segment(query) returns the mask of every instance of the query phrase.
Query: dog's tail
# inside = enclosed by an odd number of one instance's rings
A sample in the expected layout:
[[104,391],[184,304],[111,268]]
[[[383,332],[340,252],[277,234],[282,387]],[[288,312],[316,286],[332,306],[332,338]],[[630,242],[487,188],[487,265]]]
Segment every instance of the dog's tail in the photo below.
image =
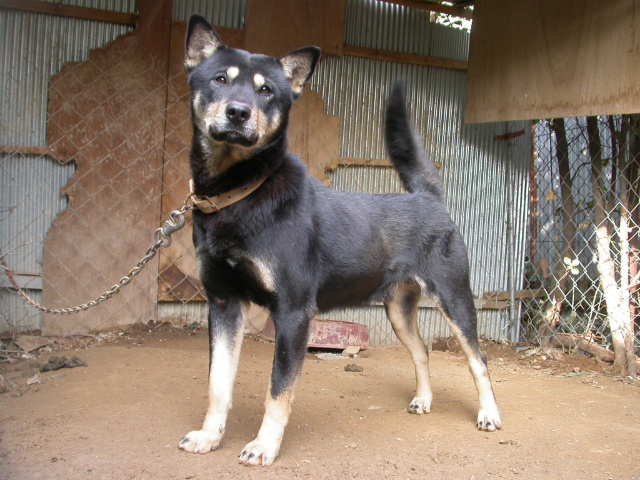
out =
[[392,162],[395,167],[406,190],[411,193],[429,192],[442,199],[444,198],[442,180],[434,164],[430,161],[410,123],[404,97],[404,88],[402,83],[398,82],[392,88],[388,101],[385,122],[385,137],[387,149]]

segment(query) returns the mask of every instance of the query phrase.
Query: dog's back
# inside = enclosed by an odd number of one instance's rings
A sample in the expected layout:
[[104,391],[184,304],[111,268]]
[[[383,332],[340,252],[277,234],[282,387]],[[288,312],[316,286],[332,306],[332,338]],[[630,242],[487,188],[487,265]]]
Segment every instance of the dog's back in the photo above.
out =
[[409,281],[418,281],[427,294],[434,294],[438,276],[448,274],[430,260],[434,255],[450,257],[446,268],[452,268],[464,275],[468,275],[468,262],[464,243],[445,206],[442,181],[436,167],[428,158],[418,136],[414,132],[405,106],[403,85],[397,82],[390,91],[385,118],[385,138],[389,155],[408,194],[379,194],[342,192],[327,188],[311,177],[307,177],[313,195],[312,206],[300,209],[301,217],[316,218],[318,242],[323,260],[315,271],[320,279],[317,304],[320,311],[360,305],[383,300],[399,284]]

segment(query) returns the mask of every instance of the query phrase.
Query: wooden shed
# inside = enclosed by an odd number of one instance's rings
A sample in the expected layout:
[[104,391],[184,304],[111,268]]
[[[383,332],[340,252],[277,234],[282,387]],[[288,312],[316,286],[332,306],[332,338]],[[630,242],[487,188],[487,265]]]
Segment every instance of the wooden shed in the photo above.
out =
[[[441,168],[449,208],[468,245],[481,334],[494,339],[518,339],[518,326],[506,299],[518,289],[526,251],[530,194],[531,119],[640,111],[637,0],[577,1],[478,0],[445,3],[413,0],[327,0],[322,2],[285,0],[147,0],[110,2],[107,10],[92,0],[58,3],[0,0],[2,104],[0,111],[0,161],[3,186],[0,247],[20,283],[42,303],[58,308],[85,303],[116,283],[138,262],[153,241],[153,232],[188,193],[190,130],[187,77],[183,66],[185,27],[189,14],[198,12],[211,20],[227,45],[277,56],[304,45],[320,45],[324,56],[309,88],[295,105],[290,126],[290,146],[307,164],[311,173],[332,188],[377,193],[402,191],[386,157],[382,140],[382,114],[387,91],[394,80],[406,79],[411,113],[431,158]],[[205,310],[188,227],[119,294],[91,310],[68,316],[45,315],[19,305],[2,276],[3,317],[0,330],[11,332],[34,329],[58,335],[104,330],[152,320],[204,322]],[[367,324],[374,345],[397,342],[379,305],[360,311],[333,312],[328,317]],[[448,336],[448,330],[430,300],[421,304],[420,325],[426,339]],[[442,23],[442,14],[473,21],[471,32]]]

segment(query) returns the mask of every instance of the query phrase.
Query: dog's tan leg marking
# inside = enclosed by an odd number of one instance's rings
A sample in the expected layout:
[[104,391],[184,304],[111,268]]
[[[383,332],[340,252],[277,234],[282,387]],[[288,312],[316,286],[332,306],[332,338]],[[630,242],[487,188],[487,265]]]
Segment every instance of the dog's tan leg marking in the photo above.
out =
[[[227,338],[223,336],[217,338],[209,372],[208,403],[208,409],[201,430],[189,432],[179,444],[179,448],[188,452],[204,454],[218,448],[225,431],[228,412],[232,406],[232,397],[233,385],[237,370],[244,333],[244,325],[238,328],[234,338]],[[243,304],[242,313],[244,319],[247,306]]]
[[479,348],[473,348],[467,341],[459,328],[445,315],[451,330],[459,343],[469,363],[469,368],[475,383],[478,394],[479,402],[479,411],[477,419],[477,426],[479,430],[490,431],[494,431],[501,428],[502,424],[494,393],[492,387],[489,373]]
[[387,315],[397,336],[410,353],[415,367],[416,381],[416,394],[409,407],[409,413],[420,414],[429,414],[432,400],[432,392],[430,384],[430,378],[428,350],[421,337],[418,328],[417,311],[421,290],[419,286],[414,284],[402,284],[397,286],[393,298],[385,304]]
[[277,398],[273,398],[271,394],[271,386],[270,384],[265,403],[265,412],[259,432],[255,440],[246,445],[239,457],[239,463],[249,466],[268,466],[272,464],[277,457],[283,437],[285,428],[289,419],[293,397],[293,387],[289,390],[284,392]]

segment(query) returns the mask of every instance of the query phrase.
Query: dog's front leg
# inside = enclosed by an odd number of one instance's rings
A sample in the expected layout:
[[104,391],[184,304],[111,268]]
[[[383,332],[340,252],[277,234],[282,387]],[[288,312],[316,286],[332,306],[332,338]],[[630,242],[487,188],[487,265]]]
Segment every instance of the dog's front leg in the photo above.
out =
[[188,452],[204,454],[217,449],[224,434],[228,412],[232,405],[232,391],[238,365],[244,332],[244,305],[240,302],[231,300],[223,302],[209,301],[209,316],[210,360],[208,397],[209,401],[207,413],[201,430],[193,431],[187,434],[180,443],[179,447]]
[[257,437],[244,448],[239,457],[239,462],[248,466],[268,466],[273,463],[279,452],[284,433],[289,417],[294,394],[294,389],[301,372],[307,349],[308,336],[311,317],[301,313],[279,321],[274,315],[274,322],[276,326],[275,352],[271,378],[265,401],[265,414]]

